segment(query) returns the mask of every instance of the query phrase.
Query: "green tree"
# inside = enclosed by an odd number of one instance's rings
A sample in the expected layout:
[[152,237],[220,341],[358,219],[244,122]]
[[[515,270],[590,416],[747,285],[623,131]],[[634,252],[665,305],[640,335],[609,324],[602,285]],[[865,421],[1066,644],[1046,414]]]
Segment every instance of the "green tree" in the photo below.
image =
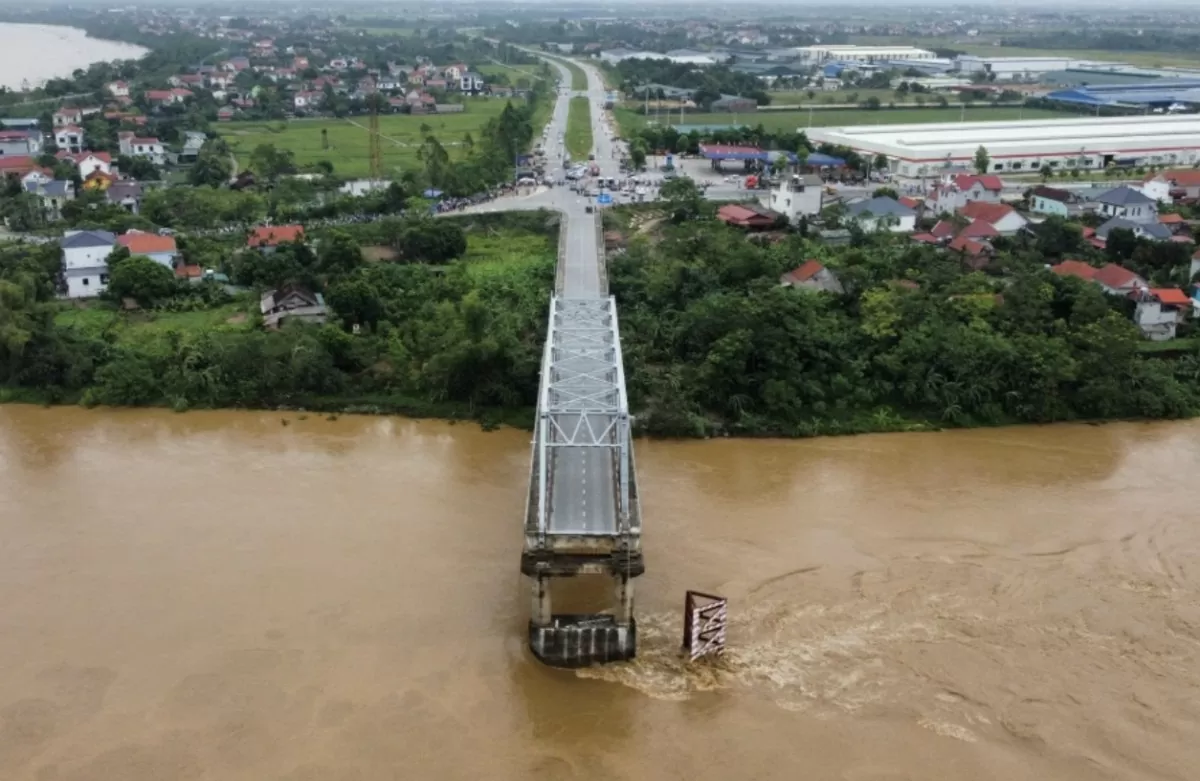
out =
[[361,246],[351,235],[341,230],[335,230],[322,240],[318,254],[318,268],[326,274],[337,276],[348,274],[357,268],[362,264],[362,253]]
[[983,174],[988,172],[990,163],[990,157],[985,146],[980,145],[976,151],[974,157],[974,167],[977,173]]
[[1131,229],[1123,228],[1114,228],[1108,232],[1105,242],[1105,251],[1112,259],[1123,260],[1131,258],[1138,246],[1138,240],[1135,233]]
[[261,176],[270,181],[274,181],[285,175],[292,174],[297,170],[292,150],[279,150],[272,144],[267,143],[257,145],[249,157],[249,167]]
[[687,177],[677,177],[664,183],[660,189],[660,197],[665,203],[673,221],[677,222],[699,218],[706,210],[706,204],[702,194],[693,180]]
[[327,301],[347,329],[356,324],[373,328],[384,315],[384,307],[378,289],[368,281],[362,278],[353,278],[337,282],[329,288],[326,294]]
[[644,170],[647,157],[647,151],[645,142],[642,138],[638,138],[631,142],[629,149],[630,160],[635,170]]
[[411,262],[422,262],[440,264],[461,256],[466,252],[467,243],[465,234],[460,226],[448,220],[439,220],[425,216],[405,218],[394,244],[403,257]]
[[188,172],[189,181],[194,185],[206,185],[215,187],[227,184],[232,175],[232,164],[229,153],[224,144],[218,141],[210,140],[204,144],[199,153],[196,161]]
[[138,254],[109,263],[109,280],[107,294],[118,301],[126,297],[134,299],[143,306],[151,306],[172,296],[178,287],[172,271],[148,257]]

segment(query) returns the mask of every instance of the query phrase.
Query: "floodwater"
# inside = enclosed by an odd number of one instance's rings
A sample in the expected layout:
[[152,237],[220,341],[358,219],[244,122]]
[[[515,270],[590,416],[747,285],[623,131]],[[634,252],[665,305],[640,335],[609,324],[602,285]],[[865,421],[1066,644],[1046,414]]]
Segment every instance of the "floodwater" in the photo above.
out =
[[[789,441],[639,442],[648,573],[638,581],[642,654],[636,662],[577,672],[543,669],[526,651],[527,590],[518,573],[529,434],[390,418],[301,419],[294,413],[118,411],[2,406],[0,420],[0,777],[8,781],[374,781],[378,779],[757,779],[875,781],[1197,779],[1200,762],[1200,518],[1195,508],[1200,459],[1200,422],[1047,427]],[[716,666],[687,667],[677,657],[684,590],[692,587],[731,598],[730,653]]]
[[[91,38],[81,29],[59,26],[0,23],[0,86],[15,90],[37,87],[49,78],[69,77],[76,69],[85,68],[96,62],[139,58],[148,52],[146,48],[127,43]],[[46,106],[42,105],[30,114],[35,115]]]

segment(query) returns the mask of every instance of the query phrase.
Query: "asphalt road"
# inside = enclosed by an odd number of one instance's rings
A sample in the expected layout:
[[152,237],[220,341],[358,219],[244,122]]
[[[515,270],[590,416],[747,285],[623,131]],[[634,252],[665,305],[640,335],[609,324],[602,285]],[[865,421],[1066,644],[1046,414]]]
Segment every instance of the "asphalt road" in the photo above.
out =
[[[557,534],[588,535],[611,535],[617,532],[615,476],[611,449],[599,447],[559,447],[553,449],[552,492],[548,531]],[[565,221],[567,257],[561,294],[566,299],[607,297],[607,291],[601,289],[601,253],[594,215],[586,213],[587,198],[557,186],[522,199],[519,208],[550,208],[562,212]],[[604,88],[597,69],[584,65],[590,85],[585,93],[561,90],[543,142],[548,161],[560,161],[563,156],[568,103],[571,97],[582,94],[590,99],[594,152],[602,176],[618,176],[618,162],[612,139],[613,132],[605,123],[603,114]],[[605,414],[560,415],[560,424],[570,432],[602,431],[610,419]],[[585,359],[574,359],[562,367],[584,376],[598,366]],[[568,85],[572,82],[566,68],[552,61],[563,76],[562,84]],[[598,391],[603,390],[605,382],[597,382],[591,387]],[[504,203],[488,204],[504,208]]]

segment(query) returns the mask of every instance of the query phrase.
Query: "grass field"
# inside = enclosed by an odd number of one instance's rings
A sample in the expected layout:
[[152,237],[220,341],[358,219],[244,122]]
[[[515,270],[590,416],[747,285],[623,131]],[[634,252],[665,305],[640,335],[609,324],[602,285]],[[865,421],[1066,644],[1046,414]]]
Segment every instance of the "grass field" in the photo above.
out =
[[556,250],[545,235],[510,229],[492,232],[468,232],[467,252],[464,257],[468,272],[477,283],[502,282],[502,278],[516,267],[548,263],[553,264]]
[[536,74],[534,65],[508,65],[497,63],[485,63],[477,66],[478,72],[485,77],[500,75],[507,77],[510,82],[515,84],[517,80],[523,78],[532,80]]
[[[367,116],[342,119],[328,118],[294,120],[289,122],[233,122],[220,125],[219,132],[238,157],[239,165],[245,165],[256,145],[268,143],[294,152],[298,165],[312,164],[320,160],[330,160],[337,174],[347,176],[366,176],[369,169],[368,155]],[[380,117],[380,131],[383,142],[381,152],[385,172],[418,166],[417,151],[424,135],[423,126],[443,144],[453,159],[464,152],[461,144],[464,134],[470,132],[476,139],[487,121],[501,112],[508,101],[500,99],[481,98],[468,100],[466,109],[462,114],[392,115]],[[329,149],[322,148],[322,129],[327,130]]]
[[[851,109],[779,111],[738,114],[722,113],[685,114],[685,124],[710,125],[762,125],[769,130],[792,130],[816,127],[885,124],[925,123],[967,121],[989,121],[1078,117],[1078,114],[1042,109],[1011,107],[981,107],[977,108],[942,108],[879,110]],[[626,108],[618,108],[615,113],[623,135],[654,121],[654,116],[646,117]],[[671,124],[679,124],[677,115],[671,119]]]
[[565,139],[565,143],[569,153],[574,160],[585,160],[592,151],[593,142],[589,100],[584,97],[575,97],[570,100]]
[[1128,63],[1132,65],[1152,67],[1173,66],[1193,67],[1200,66],[1200,51],[1186,52],[1137,52],[1075,49],[1046,49],[998,46],[986,41],[961,42],[957,39],[951,38],[851,36],[850,43],[864,45],[909,45],[926,48],[948,48],[979,56],[1039,56],[1066,57]]
[[207,310],[184,312],[120,312],[112,305],[100,302],[90,302],[86,307],[68,306],[55,315],[56,325],[74,327],[91,334],[98,334],[110,329],[115,334],[118,344],[144,346],[165,336],[168,331],[192,332],[222,330],[243,331],[252,327],[246,315],[252,307],[252,302],[246,300]]
[[[769,92],[771,99],[771,105],[817,105],[838,104],[850,102],[850,95],[857,95],[854,102],[861,103],[871,97],[875,97],[885,104],[897,100],[894,90],[888,89],[870,89],[866,88],[856,89],[855,88],[832,91],[813,90],[814,97],[810,99],[805,90]],[[926,95],[927,101],[932,104],[935,100],[935,96]]]

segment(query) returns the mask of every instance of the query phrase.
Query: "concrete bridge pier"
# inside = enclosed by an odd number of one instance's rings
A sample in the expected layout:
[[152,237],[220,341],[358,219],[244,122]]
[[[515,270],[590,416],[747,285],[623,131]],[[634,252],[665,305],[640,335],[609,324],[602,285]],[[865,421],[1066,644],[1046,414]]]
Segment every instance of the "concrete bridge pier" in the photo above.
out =
[[529,642],[531,650],[540,661],[550,666],[569,668],[585,667],[600,663],[633,659],[636,654],[636,622],[634,618],[634,594],[632,577],[626,573],[614,574],[616,602],[614,613],[592,614],[553,614],[550,582],[553,576],[536,575],[532,577],[532,606],[529,627]]

